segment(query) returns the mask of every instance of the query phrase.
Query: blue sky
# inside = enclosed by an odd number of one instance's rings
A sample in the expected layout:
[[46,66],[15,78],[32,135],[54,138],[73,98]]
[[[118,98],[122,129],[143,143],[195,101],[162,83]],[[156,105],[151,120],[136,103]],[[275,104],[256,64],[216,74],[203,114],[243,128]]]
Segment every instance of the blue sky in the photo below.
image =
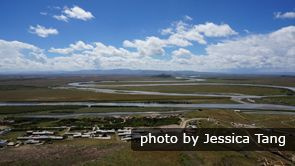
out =
[[[204,1],[190,0],[171,0],[167,1],[151,0],[119,0],[92,1],[82,0],[78,1],[44,0],[40,1],[2,0],[0,4],[0,18],[1,22],[0,35],[2,42],[0,46],[0,57],[4,57],[0,63],[1,71],[15,71],[26,70],[30,71],[41,70],[72,70],[95,69],[110,69],[118,67],[137,69],[187,70],[208,71],[235,71],[252,69],[256,71],[294,71],[294,67],[288,63],[280,63],[267,61],[268,58],[275,60],[279,54],[284,54],[289,61],[293,62],[295,52],[292,43],[295,39],[293,30],[295,22],[295,0],[279,1],[275,0],[245,1],[229,0],[225,1],[219,0],[208,0]],[[229,57],[223,57],[221,53],[231,54],[227,52],[219,52],[228,49],[223,47],[237,47],[249,40],[259,46],[259,50],[248,55],[252,57],[247,60],[247,56],[237,50]],[[185,45],[171,41],[167,42],[167,38],[173,35],[172,33],[164,35],[160,33],[167,28],[174,29],[174,34],[182,34],[181,38],[191,43]],[[275,43],[283,40],[270,36],[277,31],[283,35],[288,36],[291,41],[281,46],[285,49],[279,51]],[[199,27],[190,33],[200,33],[207,43],[200,43],[200,40],[183,32],[175,32],[183,24],[178,24],[183,22],[186,33],[195,27]],[[63,49],[70,48],[70,44],[75,45],[80,40],[85,45],[89,45],[89,49],[84,47],[61,54],[53,49]],[[45,28],[46,35],[42,37],[35,31],[41,27]],[[135,39],[142,41],[132,46],[123,45],[125,40],[135,43]],[[17,62],[8,57],[11,53],[15,59],[15,54],[24,59]],[[217,54],[221,54],[222,61],[211,64],[211,58],[219,59]],[[7,49],[13,49],[13,41],[21,42],[22,46],[16,45],[14,52]],[[84,56],[86,60],[81,64],[73,60]],[[57,20],[54,16],[64,15],[67,21]],[[266,50],[275,55],[266,55],[262,57],[260,53],[264,54]],[[74,7],[81,9],[84,13],[75,13]],[[67,68],[59,67],[66,65],[64,61],[71,63]],[[250,64],[255,60],[262,62],[255,65]],[[103,44],[103,47],[96,47],[98,42]],[[158,38],[149,42],[148,37]],[[133,65],[138,60],[143,60],[139,64]],[[19,67],[28,63],[30,67]],[[220,64],[225,62],[230,63],[226,66]],[[221,30],[231,30],[221,34]],[[37,48],[28,48],[27,44]],[[217,25],[215,30],[211,24]],[[48,32],[49,28],[56,32]],[[249,49],[253,49],[253,45],[249,45]],[[264,46],[262,41],[269,44]],[[96,49],[104,50],[92,52]],[[242,61],[238,60],[240,55]],[[205,26],[200,28],[200,24]],[[71,57],[72,59],[62,59]],[[211,35],[207,34],[210,30]],[[188,54],[181,57],[182,54]]]

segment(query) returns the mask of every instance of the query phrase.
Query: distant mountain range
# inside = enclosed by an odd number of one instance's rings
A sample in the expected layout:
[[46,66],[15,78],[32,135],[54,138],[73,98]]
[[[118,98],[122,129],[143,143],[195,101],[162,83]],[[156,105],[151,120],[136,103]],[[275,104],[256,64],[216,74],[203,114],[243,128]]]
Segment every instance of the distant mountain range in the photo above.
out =
[[91,70],[69,71],[50,71],[46,72],[42,71],[38,72],[0,72],[0,75],[127,75],[148,76],[159,76],[163,77],[174,76],[192,76],[196,77],[201,76],[211,76],[230,75],[272,75],[291,76],[295,76],[295,72],[286,72],[268,73],[264,73],[242,72],[244,73],[238,72],[209,72],[187,71],[172,71],[150,70],[142,70],[120,69],[112,69],[110,70]]

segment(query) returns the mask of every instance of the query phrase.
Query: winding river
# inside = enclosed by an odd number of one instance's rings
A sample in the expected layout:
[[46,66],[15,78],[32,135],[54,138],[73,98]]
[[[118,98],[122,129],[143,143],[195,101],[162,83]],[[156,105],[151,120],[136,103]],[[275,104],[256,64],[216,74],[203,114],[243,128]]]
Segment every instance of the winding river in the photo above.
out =
[[107,106],[128,107],[158,107],[179,108],[199,108],[220,109],[244,109],[248,110],[252,109],[257,110],[274,110],[295,111],[295,106],[280,105],[270,104],[253,104],[249,103],[245,104],[177,104],[151,103],[147,103],[117,102],[104,102],[106,103],[100,102],[2,102],[1,101],[0,106],[89,106],[87,107],[96,106]]
[[[254,84],[248,84],[226,83],[203,83],[204,80],[193,80],[177,81],[170,80],[174,83],[166,83],[169,81],[159,81],[155,84],[145,83],[147,84],[129,84],[109,85],[105,85],[97,84],[94,82],[79,82],[69,83],[67,87],[57,87],[60,89],[75,89],[102,93],[123,94],[130,94],[139,95],[137,94],[146,95],[150,95],[173,96],[180,96],[213,97],[229,97],[234,101],[239,103],[246,104],[246,102],[242,99],[258,98],[267,97],[284,96],[286,95],[268,95],[266,96],[248,95],[236,93],[169,93],[159,92],[141,91],[129,90],[125,90],[111,89],[117,87],[130,87],[153,86],[170,86],[193,85],[199,85],[222,86],[239,86],[262,87],[271,88],[284,89],[289,90],[295,92],[295,87],[281,86],[272,85]],[[152,82],[150,81],[133,81],[136,82]],[[127,82],[132,83],[132,81],[124,81]],[[105,83],[104,81],[99,83]]]
[[[66,105],[85,106],[91,107],[94,106],[116,106],[120,107],[124,106],[133,107],[158,107],[181,108],[186,109],[190,108],[199,109],[237,109],[242,110],[248,113],[257,113],[257,110],[260,110],[259,113],[274,114],[295,114],[295,106],[280,105],[272,104],[259,104],[249,103],[242,101],[242,99],[255,98],[268,97],[266,96],[247,95],[235,93],[172,93],[154,92],[144,91],[122,90],[112,89],[112,87],[143,86],[155,86],[184,85],[222,85],[245,86],[263,87],[285,89],[295,92],[295,87],[279,86],[271,85],[253,84],[219,83],[206,83],[196,82],[196,80],[189,80],[180,82],[173,80],[172,83],[166,83],[170,81],[158,81],[154,84],[149,83],[145,84],[138,84],[100,85],[93,82],[80,82],[70,83],[65,87],[56,87],[59,89],[73,89],[91,91],[102,93],[125,94],[163,95],[164,96],[197,96],[220,97],[229,97],[233,100],[239,102],[239,104],[179,104],[153,103],[111,102],[107,102],[103,103],[99,102],[4,102],[0,103],[0,106],[62,106]],[[32,116],[49,117],[62,116],[60,117],[68,116],[72,116],[94,114],[99,116],[114,115],[138,114],[161,113],[170,113],[168,112],[162,112],[117,112],[95,113],[75,113],[71,115],[29,115]],[[146,82],[144,81],[134,81],[137,82]],[[274,95],[277,96],[285,96],[283,95]],[[127,82],[133,82],[131,81],[124,81]],[[176,112],[170,112],[171,113],[178,113]],[[198,81],[204,81],[202,80],[197,80]],[[148,82],[153,82],[151,81],[145,81]]]

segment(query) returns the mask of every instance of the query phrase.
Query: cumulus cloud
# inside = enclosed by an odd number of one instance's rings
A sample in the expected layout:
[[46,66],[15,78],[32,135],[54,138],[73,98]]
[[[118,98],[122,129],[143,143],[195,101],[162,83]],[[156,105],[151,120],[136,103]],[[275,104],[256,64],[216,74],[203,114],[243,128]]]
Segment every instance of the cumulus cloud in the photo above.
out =
[[239,34],[233,30],[229,25],[225,24],[220,24],[220,25],[208,22],[204,24],[190,25],[183,21],[179,21],[172,24],[172,27],[166,28],[161,31],[161,34],[169,36],[166,38],[160,38],[155,36],[151,36],[147,37],[143,40],[137,39],[132,41],[126,40],[122,43],[124,47],[136,48],[140,54],[145,56],[164,55],[165,53],[165,48],[168,47],[177,46],[184,47],[193,45],[192,41],[201,44],[207,44],[207,43],[205,38],[210,37],[225,37]]
[[228,24],[215,24],[211,22],[208,22],[204,24],[190,25],[182,21],[180,21],[174,24],[174,31],[170,37],[171,40],[183,40],[187,41],[187,44],[190,45],[189,42],[194,41],[198,42],[200,44],[205,44],[207,43],[205,39],[207,37],[224,37],[233,35],[237,35],[238,33],[231,28]]
[[108,46],[100,42],[95,42],[92,51],[88,51],[89,54],[91,55],[103,57],[108,57],[112,58],[112,57],[116,58],[120,57],[127,58],[134,56],[135,57],[134,53],[127,50],[123,48],[117,48],[113,46]]
[[49,36],[50,35],[56,35],[58,34],[58,30],[53,28],[47,28],[43,26],[39,25],[35,26],[36,27],[32,26],[31,27],[30,25],[29,30],[30,33],[38,35],[40,37],[45,38]]
[[[162,68],[167,70],[171,69],[184,70],[211,71],[222,71],[243,70],[247,70],[249,69],[259,71],[294,71],[295,67],[295,26],[287,26],[271,33],[265,34],[248,35],[248,36],[225,40],[217,43],[208,45],[205,49],[206,53],[202,55],[194,54],[190,51],[188,49],[180,48],[171,52],[172,58],[168,61],[163,60],[157,61],[154,59],[145,57],[149,60],[146,66],[155,66],[152,68],[156,68],[160,64]],[[202,32],[210,32],[207,36],[223,36],[217,33],[210,34],[212,32],[201,29]],[[136,42],[131,43],[124,43],[130,45],[135,44]]]
[[[208,23],[193,25],[187,25],[182,23],[175,24],[167,38],[162,38],[155,36],[150,36],[143,39],[127,40],[123,41],[122,47],[117,47],[99,42],[88,43],[81,41],[75,42],[64,48],[51,48],[47,51],[30,44],[17,41],[10,41],[0,40],[0,71],[51,71],[99,69],[114,69],[118,68],[141,69],[168,70],[181,70],[210,71],[217,72],[250,69],[256,71],[284,71],[293,72],[295,69],[295,26],[287,26],[266,34],[249,34],[243,37],[238,36],[224,40],[218,40],[217,43],[204,45],[205,49],[205,54],[199,54],[190,49],[195,46],[192,43],[198,39],[202,39],[207,43],[206,39],[210,37],[222,37],[238,34],[225,24],[220,24]],[[60,56],[48,56],[46,52],[60,54]],[[191,37],[191,31],[198,32],[198,37],[195,36]],[[160,58],[164,54],[169,58]]]
[[148,37],[144,40],[138,40],[130,41],[126,40],[123,42],[123,46],[125,47],[136,48],[139,53],[140,54],[144,56],[161,55],[163,55],[165,52],[164,48],[167,44],[167,42],[166,41],[154,36],[150,36],[152,37]]
[[1,60],[0,63],[0,67],[1,71],[10,72],[14,72],[37,71],[68,71],[88,69],[95,69],[99,68],[100,63],[98,57],[85,54],[74,54],[69,56],[49,57],[46,55],[44,50],[30,44],[17,41],[10,41],[0,40],[0,56]]
[[62,15],[55,15],[52,17],[60,21],[68,22],[68,17],[64,16],[66,15],[60,14]]
[[172,28],[164,28],[166,29],[162,29],[161,32],[162,35],[168,35],[173,33],[173,32]]
[[83,9],[77,6],[75,6],[71,8],[67,8],[67,6],[63,12],[68,16],[66,17],[73,18],[83,20],[85,21],[90,19],[94,18],[94,17],[91,12],[87,11],[86,11]]
[[44,55],[43,50],[33,45],[17,41],[10,41],[0,40],[0,59],[1,57],[0,65],[0,69],[3,71],[16,71],[29,70],[33,69],[33,70],[42,68],[47,59],[46,55]]
[[177,49],[179,50],[174,50],[172,53],[173,56],[179,56],[192,55],[192,54],[189,50],[182,48]]
[[[82,8],[78,6],[74,6],[71,8],[65,6],[59,15],[53,15],[53,19],[54,18],[60,21],[68,22],[69,19],[77,19],[85,21],[90,20],[94,18],[93,14],[89,11],[87,11]],[[58,10],[60,10],[59,8]]]
[[295,19],[295,12],[291,11],[292,12],[284,12],[286,13],[278,12],[274,13],[274,17],[278,19]]
[[210,22],[206,22],[208,23],[197,25],[196,24],[193,28],[193,31],[197,32],[202,33],[206,36],[209,37],[223,37],[233,35],[237,35],[238,33],[233,30],[228,24],[222,24],[218,25]]
[[283,71],[294,71],[295,67],[295,56],[294,52],[295,46],[295,26],[288,26],[268,34],[252,35],[232,40],[229,40],[208,46],[206,49],[206,55],[200,56],[194,56],[190,59],[188,59],[188,63],[193,64],[199,64],[200,70],[203,70],[207,68],[211,69],[220,70],[250,69],[255,70]]
[[83,41],[77,41],[76,43],[68,45],[70,46],[66,48],[55,48],[53,47],[48,50],[48,51],[52,53],[65,54],[69,54],[74,52],[77,51],[92,49],[93,47],[92,45],[84,43]]

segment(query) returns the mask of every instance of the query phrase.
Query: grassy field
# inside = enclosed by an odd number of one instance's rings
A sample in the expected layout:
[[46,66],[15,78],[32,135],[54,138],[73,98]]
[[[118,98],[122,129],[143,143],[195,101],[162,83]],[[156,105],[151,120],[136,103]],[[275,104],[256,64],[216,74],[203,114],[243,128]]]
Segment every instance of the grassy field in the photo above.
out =
[[61,111],[79,110],[79,108],[84,108],[81,106],[2,106],[4,107],[0,107],[0,114],[4,115],[15,114],[33,113],[44,112],[49,113],[47,112],[54,111],[58,111],[63,112]]
[[0,134],[0,139],[7,139],[9,138],[14,140],[17,138],[9,134],[20,131],[33,130],[41,130],[46,129],[59,131],[64,129],[56,129],[56,127],[65,126],[76,126],[73,128],[80,129],[86,129],[84,128],[92,129],[93,126],[97,126],[101,128],[114,129],[121,129],[125,127],[153,127],[169,125],[176,125],[180,124],[181,120],[178,116],[158,117],[147,117],[143,115],[130,115],[126,118],[114,117],[106,117],[86,115],[81,117],[69,118],[60,119],[54,118],[34,118],[18,116],[11,116],[3,117],[4,120],[11,120],[15,121],[11,124],[6,124],[14,130],[4,137]]
[[114,112],[155,112],[176,111],[181,109],[179,108],[170,108],[150,107],[129,107],[97,106],[93,107],[79,106],[24,106],[26,107],[20,106],[14,106],[12,107],[6,106],[4,107],[0,107],[0,115],[5,116],[9,116],[29,114],[62,114],[83,113],[93,113]]
[[295,87],[295,77],[293,76],[282,76],[284,75],[279,76],[275,76],[267,75],[269,76],[263,75],[222,75],[224,76],[206,77],[205,77],[207,82],[224,83],[243,83],[248,84],[246,83],[255,84],[262,84],[273,85],[288,86]]
[[244,86],[226,85],[181,85],[177,86],[173,85],[171,86],[144,86],[124,87],[115,87],[114,89],[134,90],[141,91],[151,91],[160,92],[181,93],[236,93],[252,95],[282,95],[293,94],[293,92],[289,90],[283,89],[272,88],[262,87]]
[[136,81],[161,81],[170,80],[174,78],[153,77],[143,76],[139,76],[117,75],[89,75],[77,76],[55,75],[49,75],[47,76],[0,76],[0,85],[17,85],[15,86],[21,85],[38,87],[59,86],[67,85],[68,83],[75,82],[84,82],[93,81],[97,82],[102,81],[131,81],[129,80]]
[[230,164],[237,165],[241,164],[244,165],[251,165],[255,164],[255,162],[259,157],[255,155],[255,152],[248,152],[247,159],[243,153],[235,152],[176,152],[178,151],[172,152],[136,152],[131,150],[125,145],[126,148],[122,154],[120,151],[115,151],[103,158],[81,164],[89,166],[100,165],[158,165],[170,165],[174,166],[189,165],[226,165]]
[[[78,139],[58,141],[51,144],[47,144],[40,146],[28,145],[17,148],[11,148],[0,151],[0,165],[84,165],[88,166],[97,165],[171,165],[179,166],[184,165],[206,165],[210,166],[217,165],[262,165],[266,160],[273,165],[283,163],[286,165],[292,165],[291,162],[274,153],[268,152],[251,152],[247,151],[243,152],[233,151],[220,152],[204,151],[174,151],[166,152],[156,151],[148,152],[132,151],[130,148],[130,143],[118,141],[117,137],[113,136],[111,140]],[[237,113],[229,110],[205,110],[194,111],[183,114],[183,117],[187,119],[204,117],[207,118],[213,118],[219,121],[220,125],[229,125],[231,122],[247,124],[251,124],[255,123],[257,126],[268,127],[295,127],[294,116],[280,115],[270,115]],[[294,156],[294,152],[280,152],[287,156]],[[15,132],[14,134],[6,136],[16,136],[22,134],[21,132]],[[203,127],[209,127],[206,123],[202,122]]]
[[281,97],[266,97],[258,99],[255,99],[255,102],[258,103],[265,103],[274,104],[289,105],[295,106],[295,96],[283,96]]
[[[146,166],[155,165],[170,165],[174,166],[189,165],[206,165],[210,166],[217,165],[262,165],[265,158],[269,161],[277,162],[282,160],[280,157],[272,155],[271,153],[265,152],[207,152],[198,152],[194,151],[190,152],[138,152],[130,150],[130,143],[117,142],[115,139],[110,141],[77,139],[77,140],[66,141],[56,144],[41,146],[25,146],[15,149],[10,149],[4,153],[0,150],[0,165],[57,165],[82,165],[86,166],[103,165],[115,165],[130,166],[142,165]],[[19,155],[15,156],[13,155],[17,152]],[[286,163],[291,163],[286,161]]]
[[11,148],[4,151],[0,150],[0,165],[60,165],[79,165],[86,161],[90,161],[98,158],[103,157],[112,151],[117,149],[121,149],[121,143],[116,140],[101,140],[79,139],[68,141],[56,142],[53,144],[49,144],[41,146],[32,146],[28,145],[17,148]]
[[[69,76],[57,75],[53,76],[47,75],[49,76],[0,76],[0,85],[22,85],[43,87],[54,86],[58,86],[65,85],[68,83],[73,82],[96,81],[96,82],[103,81],[118,81],[116,82],[123,81],[162,81],[173,80],[180,81],[172,77],[151,77],[145,76],[111,75],[93,75],[73,76]],[[208,82],[231,83],[244,83],[263,84],[274,85],[291,86],[295,86],[295,76],[288,76],[280,75],[282,76],[260,75],[217,75],[215,76],[201,75],[201,78],[207,79],[203,82]],[[113,82],[112,84],[117,84]]]
[[[292,165],[293,163],[274,153],[268,152],[244,152],[228,151],[224,152],[200,151],[183,151],[163,152],[159,151],[147,152],[132,151],[130,147],[130,143],[119,141],[118,136],[113,136],[111,140],[79,139],[56,141],[39,146],[31,145],[26,145],[15,148],[13,147],[0,150],[0,165],[28,165],[32,166],[37,165],[85,165],[89,166],[96,165],[169,165],[173,166],[190,165],[244,165],[264,165],[266,160],[273,165],[277,164]],[[174,111],[179,109],[164,108],[122,107],[97,107],[63,106],[51,106],[33,107],[30,106],[26,107],[0,107],[0,118],[15,119],[15,124],[7,126],[12,127],[16,130],[0,137],[0,139],[6,139],[15,141],[17,137],[23,135],[25,130],[30,129],[39,129],[43,127],[53,127],[63,125],[73,125],[91,128],[94,124],[100,127],[111,128],[129,126],[159,126],[180,123],[180,118],[188,119],[195,118],[208,118],[216,120],[214,121],[201,120],[198,122],[199,127],[233,127],[232,123],[236,123],[250,125],[254,125],[258,127],[289,128],[295,128],[295,116],[285,115],[248,114],[235,112],[230,110],[208,109],[193,110],[183,113],[176,117],[172,117],[164,119],[149,118],[137,115],[124,121],[124,126],[122,119],[109,118],[86,117],[74,119],[47,119],[19,118],[15,117],[16,115],[45,114],[66,114],[90,112],[119,112]],[[51,87],[68,85],[66,83],[84,81],[102,81],[106,80],[115,81],[125,81],[136,80],[140,81],[169,80],[174,78],[122,76],[69,76],[65,77],[57,76],[42,77],[38,76],[20,76],[16,77],[0,77],[0,101],[17,101],[21,102],[26,101],[88,101],[109,102],[113,101],[126,102],[164,102],[171,103],[175,102],[184,103],[233,103],[229,98],[174,96],[111,94],[96,93],[87,91],[71,90],[51,89]],[[279,89],[255,87],[229,86],[161,86],[157,87],[123,87],[133,90],[190,93],[239,93],[255,95],[281,95],[290,94],[290,91]],[[295,78],[282,76],[225,76],[221,77],[207,77],[206,82],[271,84],[276,85],[295,86]],[[258,103],[269,103],[294,105],[294,96],[286,97],[268,97],[255,101]],[[294,156],[294,152],[281,152],[286,156]],[[117,82],[106,84],[123,84]],[[64,132],[64,130],[55,130],[59,132]]]
[[[163,81],[172,80],[175,78],[146,77],[132,76],[73,76],[50,76],[46,77],[28,76],[26,77],[22,76],[6,77],[2,76],[0,79],[0,92],[1,96],[0,101],[99,101],[103,102],[108,101],[130,101],[134,102],[139,101],[139,102],[154,101],[156,102],[161,101],[171,101],[176,100],[181,102],[204,103],[234,103],[228,98],[200,97],[180,96],[169,96],[147,95],[110,94],[102,93],[97,93],[88,91],[57,89],[53,89],[50,87],[64,86],[71,82],[90,81],[116,81],[118,82],[101,83],[105,85],[120,84],[128,84],[128,82],[121,83],[117,81],[150,81],[150,83],[157,83],[155,81]],[[208,86],[203,85],[201,86],[169,86],[137,87],[118,87],[119,89],[138,90],[149,91],[168,92],[191,93],[238,93],[254,95],[277,95],[294,94],[288,90],[271,88],[238,86]],[[240,83],[258,83],[280,85],[293,85],[295,81],[295,78],[291,77],[280,77],[276,76],[268,77],[227,77],[223,77],[209,78],[204,82],[217,82]]]
[[207,103],[205,102],[212,103],[234,103],[229,98],[223,97],[205,97],[183,96],[170,96],[148,95],[137,95],[121,94],[117,94],[99,93],[87,91],[74,90],[56,89],[31,87],[29,88],[25,88],[21,86],[17,86],[18,88],[14,86],[10,87],[11,86],[6,85],[4,90],[0,90],[1,96],[0,101],[60,101],[92,101],[107,102],[114,101],[137,102],[158,102],[165,101],[167,102],[172,101],[198,103]]
[[[252,124],[256,124],[254,125],[258,127],[271,128],[295,128],[295,116],[289,115],[276,115],[256,114],[238,113],[233,111],[225,110],[207,110],[205,109],[201,111],[194,111],[185,113],[184,116],[186,118],[210,118],[218,120],[221,123],[227,127],[231,126],[230,123],[232,122],[251,125]],[[209,126],[202,126],[204,128]]]

